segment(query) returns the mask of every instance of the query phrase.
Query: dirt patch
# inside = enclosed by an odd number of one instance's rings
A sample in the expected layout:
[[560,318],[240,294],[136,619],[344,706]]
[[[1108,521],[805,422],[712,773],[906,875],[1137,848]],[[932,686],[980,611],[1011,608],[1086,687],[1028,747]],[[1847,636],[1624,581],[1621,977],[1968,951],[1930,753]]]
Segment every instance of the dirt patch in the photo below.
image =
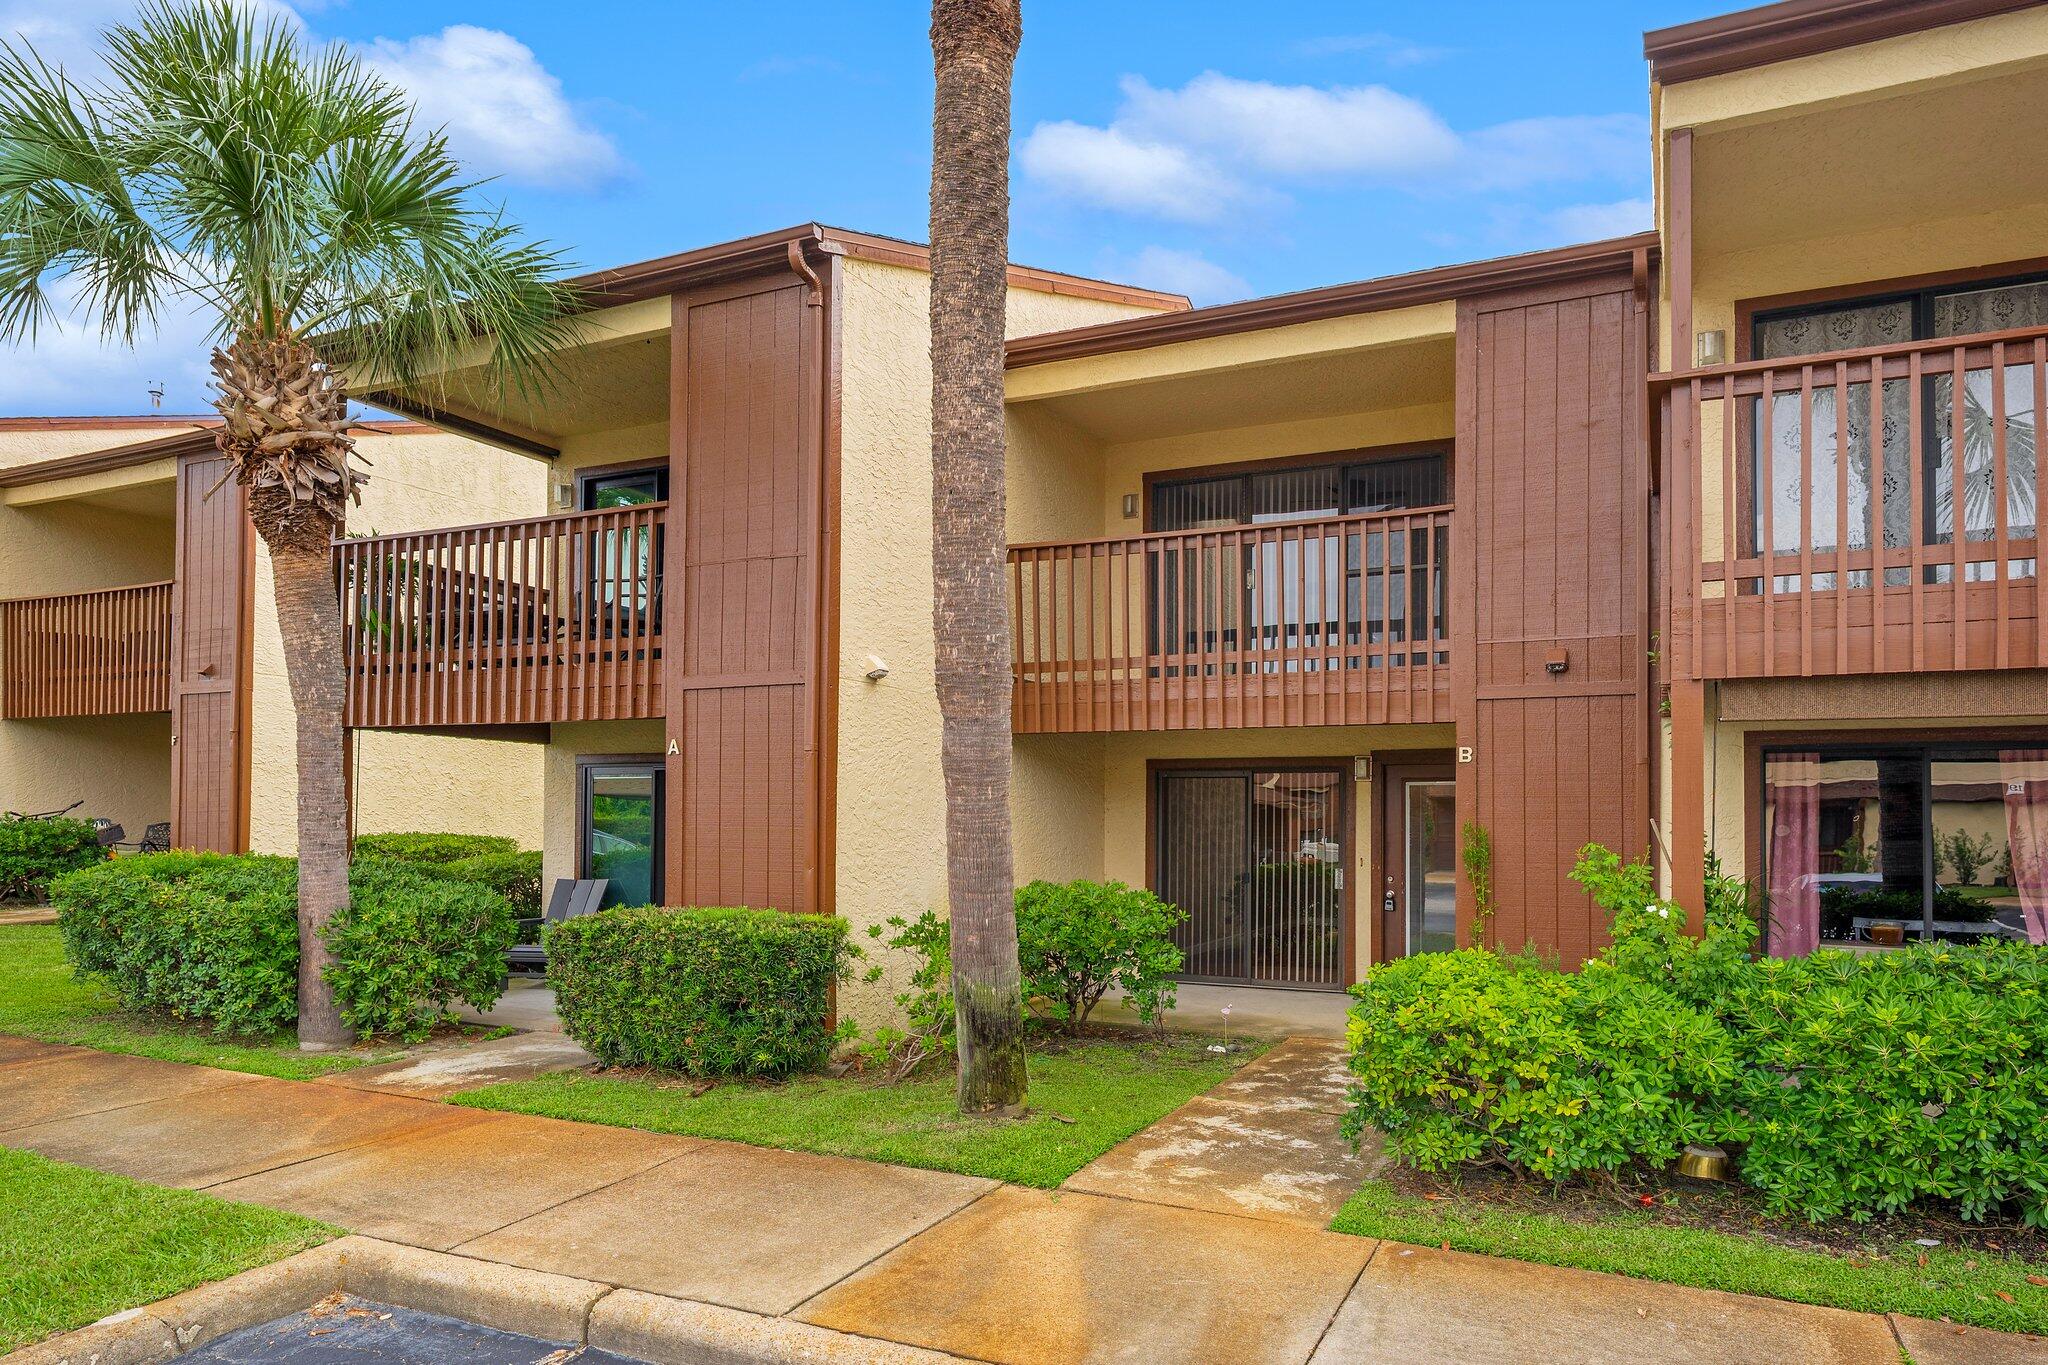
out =
[[2048,1260],[2048,1233],[2012,1219],[1971,1223],[1940,1210],[1919,1210],[1858,1224],[1842,1218],[1818,1226],[1800,1218],[1774,1217],[1765,1210],[1761,1196],[1743,1186],[1693,1180],[1665,1173],[1631,1171],[1607,1180],[1569,1183],[1560,1187],[1500,1170],[1478,1169],[1436,1175],[1394,1165],[1381,1176],[1396,1192],[1413,1198],[1598,1223],[1624,1211],[1657,1225],[1718,1231],[1756,1237],[1776,1245],[1851,1257],[1883,1258],[1918,1254],[1922,1238],[1951,1249],[1980,1250],[2036,1262]]

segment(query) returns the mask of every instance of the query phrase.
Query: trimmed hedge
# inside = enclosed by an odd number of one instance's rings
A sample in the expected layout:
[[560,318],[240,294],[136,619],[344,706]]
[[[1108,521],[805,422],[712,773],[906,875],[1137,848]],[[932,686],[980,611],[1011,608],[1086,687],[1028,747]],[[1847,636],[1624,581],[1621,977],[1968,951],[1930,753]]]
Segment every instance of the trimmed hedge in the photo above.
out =
[[422,862],[410,864],[419,870],[445,879],[479,885],[505,898],[512,906],[516,915],[523,918],[536,918],[542,914],[541,882],[543,857],[539,851],[514,850],[478,854],[443,862]]
[[510,837],[433,832],[395,832],[360,836],[354,842],[354,854],[357,858],[378,859],[410,863],[443,864],[489,855],[518,853],[518,842]]
[[1757,922],[1742,882],[1710,875],[1705,934],[1686,935],[1682,911],[1654,899],[1649,867],[1589,845],[1574,875],[1612,917],[1613,945],[1574,974],[1477,950],[1420,956],[1374,968],[1356,994],[1348,1032],[1358,1084],[1347,1130],[1380,1127],[1394,1156],[1429,1170],[1471,1162],[1505,1163],[1554,1179],[1672,1158],[1687,1141],[1723,1144],[1774,1213],[1861,1220],[1923,1202],[1950,1205],[1967,1220],[2010,1209],[2035,1226],[2048,1225],[2048,950],[2017,943],[1921,945],[1880,954],[1829,950],[1790,960],[1753,957]]
[[734,908],[667,909],[649,906],[608,910],[562,922],[547,929],[548,976],[566,1032],[608,1066],[654,1066],[695,1075],[781,1075],[823,1066],[835,1039],[828,1025],[833,984],[844,974],[852,955],[846,922],[836,917]]
[[[297,1021],[297,862],[285,858],[176,852],[119,859],[65,875],[50,888],[68,956],[78,971],[104,980],[127,1007],[211,1022],[222,1033],[273,1033]],[[487,1009],[503,991],[503,954],[514,938],[513,912],[506,900],[485,888],[437,877],[422,869],[370,859],[351,867],[351,904],[330,923],[325,936],[336,960],[329,974],[343,1018],[361,1037],[423,1038],[459,1001]]]
[[108,860],[108,852],[99,843],[96,829],[87,821],[60,818],[43,820],[0,820],[0,902],[43,898],[50,880],[64,873]]

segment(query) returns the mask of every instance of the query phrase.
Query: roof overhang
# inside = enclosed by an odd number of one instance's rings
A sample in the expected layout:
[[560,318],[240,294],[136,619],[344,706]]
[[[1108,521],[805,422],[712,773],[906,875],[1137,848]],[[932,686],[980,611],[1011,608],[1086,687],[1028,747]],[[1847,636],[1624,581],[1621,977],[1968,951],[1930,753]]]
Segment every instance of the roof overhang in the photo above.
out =
[[1785,0],[1771,4],[1644,33],[1644,52],[1654,81],[1667,85],[1760,66],[2031,7],[2041,0]]
[[1433,269],[1201,309],[1134,318],[1068,330],[1012,339],[1007,346],[1007,366],[1013,368],[1281,327],[1363,313],[1378,312],[1633,269],[1640,254],[1647,260],[1656,256],[1658,234],[1647,232],[1620,238]]

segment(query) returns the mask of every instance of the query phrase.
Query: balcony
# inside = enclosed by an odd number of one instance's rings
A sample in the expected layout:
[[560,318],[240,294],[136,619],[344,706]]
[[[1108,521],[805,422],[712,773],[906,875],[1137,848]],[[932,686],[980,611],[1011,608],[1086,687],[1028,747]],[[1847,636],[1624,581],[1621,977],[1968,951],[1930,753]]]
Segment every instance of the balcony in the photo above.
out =
[[0,719],[104,716],[169,710],[172,584],[162,582],[90,592],[0,601]]
[[2048,667],[2036,538],[2036,414],[2048,409],[2048,328],[2034,328],[1694,370],[1654,381],[1661,393],[1672,574],[1671,665],[1675,677],[1710,679]]
[[1019,733],[1067,733],[1450,721],[1447,603],[1449,507],[1314,520],[1011,547],[1008,557],[1014,656],[1013,728]]
[[333,548],[343,608],[347,679],[345,723],[359,728],[426,728],[652,717],[663,714],[660,565],[666,504],[658,503],[467,527],[343,540]]

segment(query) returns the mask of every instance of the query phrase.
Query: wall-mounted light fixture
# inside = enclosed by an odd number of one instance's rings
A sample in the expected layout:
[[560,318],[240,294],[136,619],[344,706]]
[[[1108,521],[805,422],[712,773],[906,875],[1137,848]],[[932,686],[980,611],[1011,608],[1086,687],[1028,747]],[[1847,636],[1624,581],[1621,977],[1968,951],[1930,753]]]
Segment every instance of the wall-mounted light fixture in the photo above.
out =
[[864,676],[870,683],[877,683],[887,677],[890,671],[889,667],[883,659],[876,655],[870,654],[868,658],[869,667]]
[[575,490],[573,476],[566,471],[552,470],[548,474],[550,504],[555,508],[565,510],[572,506],[575,498]]
[[1709,330],[1696,333],[1695,340],[1694,363],[1696,367],[1718,366],[1727,363],[1727,333],[1722,330]]
[[1122,498],[1122,514],[1125,519],[1136,519],[1139,514],[1139,495],[1135,493],[1125,493]]
[[1561,648],[1554,648],[1548,652],[1545,662],[1546,671],[1552,675],[1561,675],[1567,672],[1569,665],[1569,654],[1567,649]]

